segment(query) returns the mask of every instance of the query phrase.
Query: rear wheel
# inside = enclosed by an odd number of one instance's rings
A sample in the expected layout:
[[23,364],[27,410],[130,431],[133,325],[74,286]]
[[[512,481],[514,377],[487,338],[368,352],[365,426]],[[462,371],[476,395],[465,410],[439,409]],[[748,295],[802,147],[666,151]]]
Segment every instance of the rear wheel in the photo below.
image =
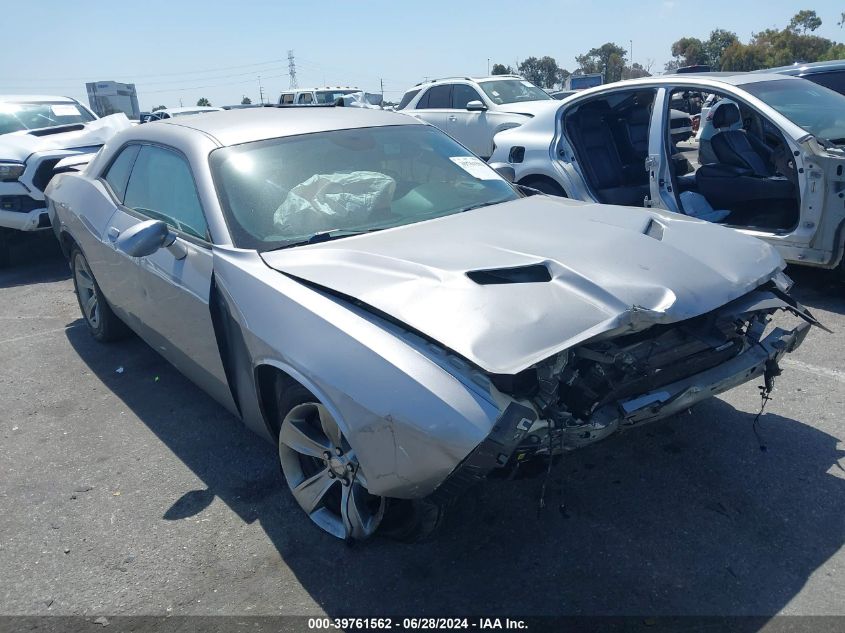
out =
[[74,247],[70,256],[70,262],[73,275],[74,285],[79,305],[88,330],[95,339],[102,342],[112,341],[123,337],[128,333],[128,329],[112,311],[101,291],[86,259],[78,247]]

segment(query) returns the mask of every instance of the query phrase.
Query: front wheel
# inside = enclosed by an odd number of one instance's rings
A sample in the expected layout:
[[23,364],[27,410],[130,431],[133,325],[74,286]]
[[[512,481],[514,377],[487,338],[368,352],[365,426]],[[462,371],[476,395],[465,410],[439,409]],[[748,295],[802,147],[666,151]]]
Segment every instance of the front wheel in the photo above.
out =
[[349,541],[367,539],[378,531],[386,536],[408,542],[422,541],[432,537],[444,522],[443,506],[424,500],[397,500],[371,494],[356,455],[326,407],[304,387],[280,379],[276,385],[279,415],[281,419],[278,442],[281,470],[295,500],[312,521],[329,534]]
[[9,236],[10,230],[0,227],[0,269],[10,266],[11,261],[10,250],[10,241]]
[[362,540],[372,536],[379,527],[385,511],[386,499],[368,492],[366,479],[360,468],[357,457],[328,410],[303,388],[297,386],[287,390],[282,399],[293,405],[282,420],[279,435],[279,458],[283,473],[294,499],[314,523],[335,537],[348,540]]
[[91,335],[100,342],[112,341],[124,337],[128,331],[126,327],[114,313],[108,304],[100,289],[85,257],[79,249],[75,247],[71,252],[70,261],[77,299],[87,327]]

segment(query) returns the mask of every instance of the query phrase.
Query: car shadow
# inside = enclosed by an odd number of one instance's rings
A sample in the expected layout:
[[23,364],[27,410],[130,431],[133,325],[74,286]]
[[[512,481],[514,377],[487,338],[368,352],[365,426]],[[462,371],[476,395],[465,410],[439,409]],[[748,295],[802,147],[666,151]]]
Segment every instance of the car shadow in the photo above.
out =
[[42,231],[34,234],[23,235],[18,239],[14,240],[10,247],[11,265],[5,268],[0,268],[0,288],[7,288],[60,281],[70,278],[69,268],[58,243],[51,231]]
[[[543,479],[492,480],[468,493],[454,509],[446,528],[436,541],[410,545],[379,538],[351,547],[319,531],[296,506],[279,473],[274,447],[252,434],[136,337],[109,347],[93,342],[83,327],[66,331],[68,340],[93,373],[203,482],[203,487],[186,491],[162,510],[162,521],[179,520],[199,514],[217,497],[245,523],[259,524],[285,564],[329,616],[482,614],[487,615],[771,615],[784,608],[822,564],[842,547],[845,485],[837,439],[809,425],[774,414],[763,415],[757,427],[767,450],[760,449],[749,415],[716,398],[701,404],[693,412],[621,434],[566,456],[554,469],[546,491],[546,509],[538,510]],[[760,621],[750,621],[732,630],[758,630]]]

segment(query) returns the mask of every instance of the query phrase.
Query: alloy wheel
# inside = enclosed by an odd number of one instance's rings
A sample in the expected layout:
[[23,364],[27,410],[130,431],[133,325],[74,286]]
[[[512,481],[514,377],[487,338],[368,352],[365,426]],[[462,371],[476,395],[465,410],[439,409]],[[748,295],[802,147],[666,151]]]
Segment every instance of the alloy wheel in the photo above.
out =
[[359,540],[371,536],[377,529],[384,515],[386,499],[368,492],[366,479],[360,470],[357,458],[328,410],[320,403],[305,403],[294,407],[282,422],[279,439],[279,453],[282,469],[292,494],[299,505],[318,526],[338,538]]

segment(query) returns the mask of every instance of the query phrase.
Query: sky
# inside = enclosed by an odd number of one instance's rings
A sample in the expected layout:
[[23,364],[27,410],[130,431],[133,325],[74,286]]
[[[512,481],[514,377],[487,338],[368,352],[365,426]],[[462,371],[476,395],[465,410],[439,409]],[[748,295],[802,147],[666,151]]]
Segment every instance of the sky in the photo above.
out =
[[670,44],[685,35],[705,39],[713,28],[732,30],[745,42],[753,33],[769,27],[782,28],[800,8],[815,9],[824,22],[817,34],[839,41],[845,40],[845,30],[836,25],[845,4],[827,0],[797,5],[794,0],[745,1],[741,0],[615,0],[499,1],[315,0],[306,1],[264,0],[176,0],[158,3],[105,0],[5,0],[2,11],[4,55],[0,70],[0,93],[66,95],[87,102],[84,82],[110,80],[136,84],[141,107],[193,105],[203,96],[216,105],[239,104],[243,96],[259,101],[259,76],[266,100],[277,101],[280,92],[289,87],[287,50],[293,50],[299,87],[349,85],[376,92],[383,86],[386,100],[398,101],[405,89],[426,78],[487,74],[488,63],[512,65],[526,57],[550,55],[564,68],[575,69],[575,56],[609,41],[632,50],[632,59],[659,72],[671,57]]

